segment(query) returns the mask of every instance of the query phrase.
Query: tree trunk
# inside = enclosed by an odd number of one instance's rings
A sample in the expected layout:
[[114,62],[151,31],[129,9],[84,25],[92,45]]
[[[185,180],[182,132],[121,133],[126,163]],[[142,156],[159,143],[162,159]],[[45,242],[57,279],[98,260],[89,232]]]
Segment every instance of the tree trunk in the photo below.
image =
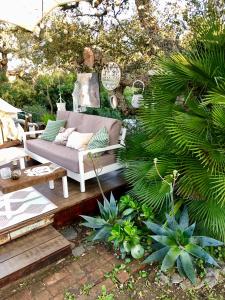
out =
[[0,49],[1,56],[0,65],[0,71],[3,76],[2,77],[6,78],[6,76],[8,68],[8,51],[6,47],[5,42],[2,47]]
[[118,102],[118,108],[123,114],[123,115],[127,116],[135,114],[135,109],[134,109],[127,103],[126,102],[124,98],[123,94],[125,87],[125,86],[120,85],[114,92],[115,96],[116,95]]
[[53,114],[53,106],[49,93],[49,88],[47,84],[47,99],[50,106],[50,113]]

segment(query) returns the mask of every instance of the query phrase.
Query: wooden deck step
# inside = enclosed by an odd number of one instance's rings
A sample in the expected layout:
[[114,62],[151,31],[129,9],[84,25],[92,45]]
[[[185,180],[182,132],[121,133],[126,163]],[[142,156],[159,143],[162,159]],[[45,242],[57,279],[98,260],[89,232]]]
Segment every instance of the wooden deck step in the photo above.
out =
[[0,287],[1,287],[9,283],[29,274],[71,253],[71,249],[70,244],[62,235],[51,226],[48,226],[35,232],[29,234],[13,241],[0,247]]

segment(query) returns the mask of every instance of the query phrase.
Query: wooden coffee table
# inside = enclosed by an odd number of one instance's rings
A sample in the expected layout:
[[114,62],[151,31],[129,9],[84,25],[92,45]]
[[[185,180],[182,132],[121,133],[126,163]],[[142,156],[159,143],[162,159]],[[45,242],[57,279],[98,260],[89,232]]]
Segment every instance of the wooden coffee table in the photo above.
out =
[[[61,178],[62,178],[63,192],[63,194],[64,198],[68,198],[68,191],[67,174],[66,170],[60,167],[48,174],[36,176],[28,176],[25,171],[32,168],[27,168],[21,171],[22,173],[20,178],[16,180],[8,179],[0,179],[0,191],[2,194],[6,194],[12,192],[32,186],[49,182],[49,185],[50,189],[54,189],[54,180]],[[40,166],[51,166],[51,162],[46,164],[41,164]]]

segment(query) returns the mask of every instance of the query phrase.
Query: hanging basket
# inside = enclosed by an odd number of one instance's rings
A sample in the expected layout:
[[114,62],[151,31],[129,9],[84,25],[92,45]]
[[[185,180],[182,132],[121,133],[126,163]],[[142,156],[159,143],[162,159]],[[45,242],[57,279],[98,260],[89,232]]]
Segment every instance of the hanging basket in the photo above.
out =
[[135,108],[139,108],[140,106],[140,104],[143,99],[143,94],[145,86],[144,82],[140,80],[137,80],[133,82],[132,88],[134,88],[136,83],[140,83],[142,86],[142,93],[137,94],[133,94],[131,102],[131,105]]
[[60,94],[59,100],[60,101],[56,103],[57,109],[59,111],[66,111],[66,103],[62,98]]

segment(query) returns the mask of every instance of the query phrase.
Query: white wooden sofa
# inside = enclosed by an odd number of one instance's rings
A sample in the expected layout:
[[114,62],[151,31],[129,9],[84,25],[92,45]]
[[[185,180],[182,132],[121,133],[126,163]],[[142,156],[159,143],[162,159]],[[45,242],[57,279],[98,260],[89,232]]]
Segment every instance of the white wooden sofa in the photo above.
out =
[[66,120],[66,128],[74,127],[79,132],[85,133],[90,132],[96,133],[101,128],[106,127],[109,134],[110,140],[109,146],[91,150],[84,150],[80,151],[50,142],[39,139],[27,139],[27,136],[31,134],[41,134],[43,131],[24,132],[24,148],[28,156],[42,163],[45,163],[50,161],[59,165],[67,170],[67,176],[79,182],[80,182],[80,188],[81,192],[85,192],[85,181],[96,176],[94,171],[92,162],[88,154],[90,153],[94,154],[99,153],[98,158],[93,160],[98,170],[98,174],[100,175],[122,168],[121,164],[117,160],[113,150],[123,147],[126,134],[126,129],[122,127],[122,122],[118,120],[114,119],[67,111],[60,111],[57,115],[57,119]]

